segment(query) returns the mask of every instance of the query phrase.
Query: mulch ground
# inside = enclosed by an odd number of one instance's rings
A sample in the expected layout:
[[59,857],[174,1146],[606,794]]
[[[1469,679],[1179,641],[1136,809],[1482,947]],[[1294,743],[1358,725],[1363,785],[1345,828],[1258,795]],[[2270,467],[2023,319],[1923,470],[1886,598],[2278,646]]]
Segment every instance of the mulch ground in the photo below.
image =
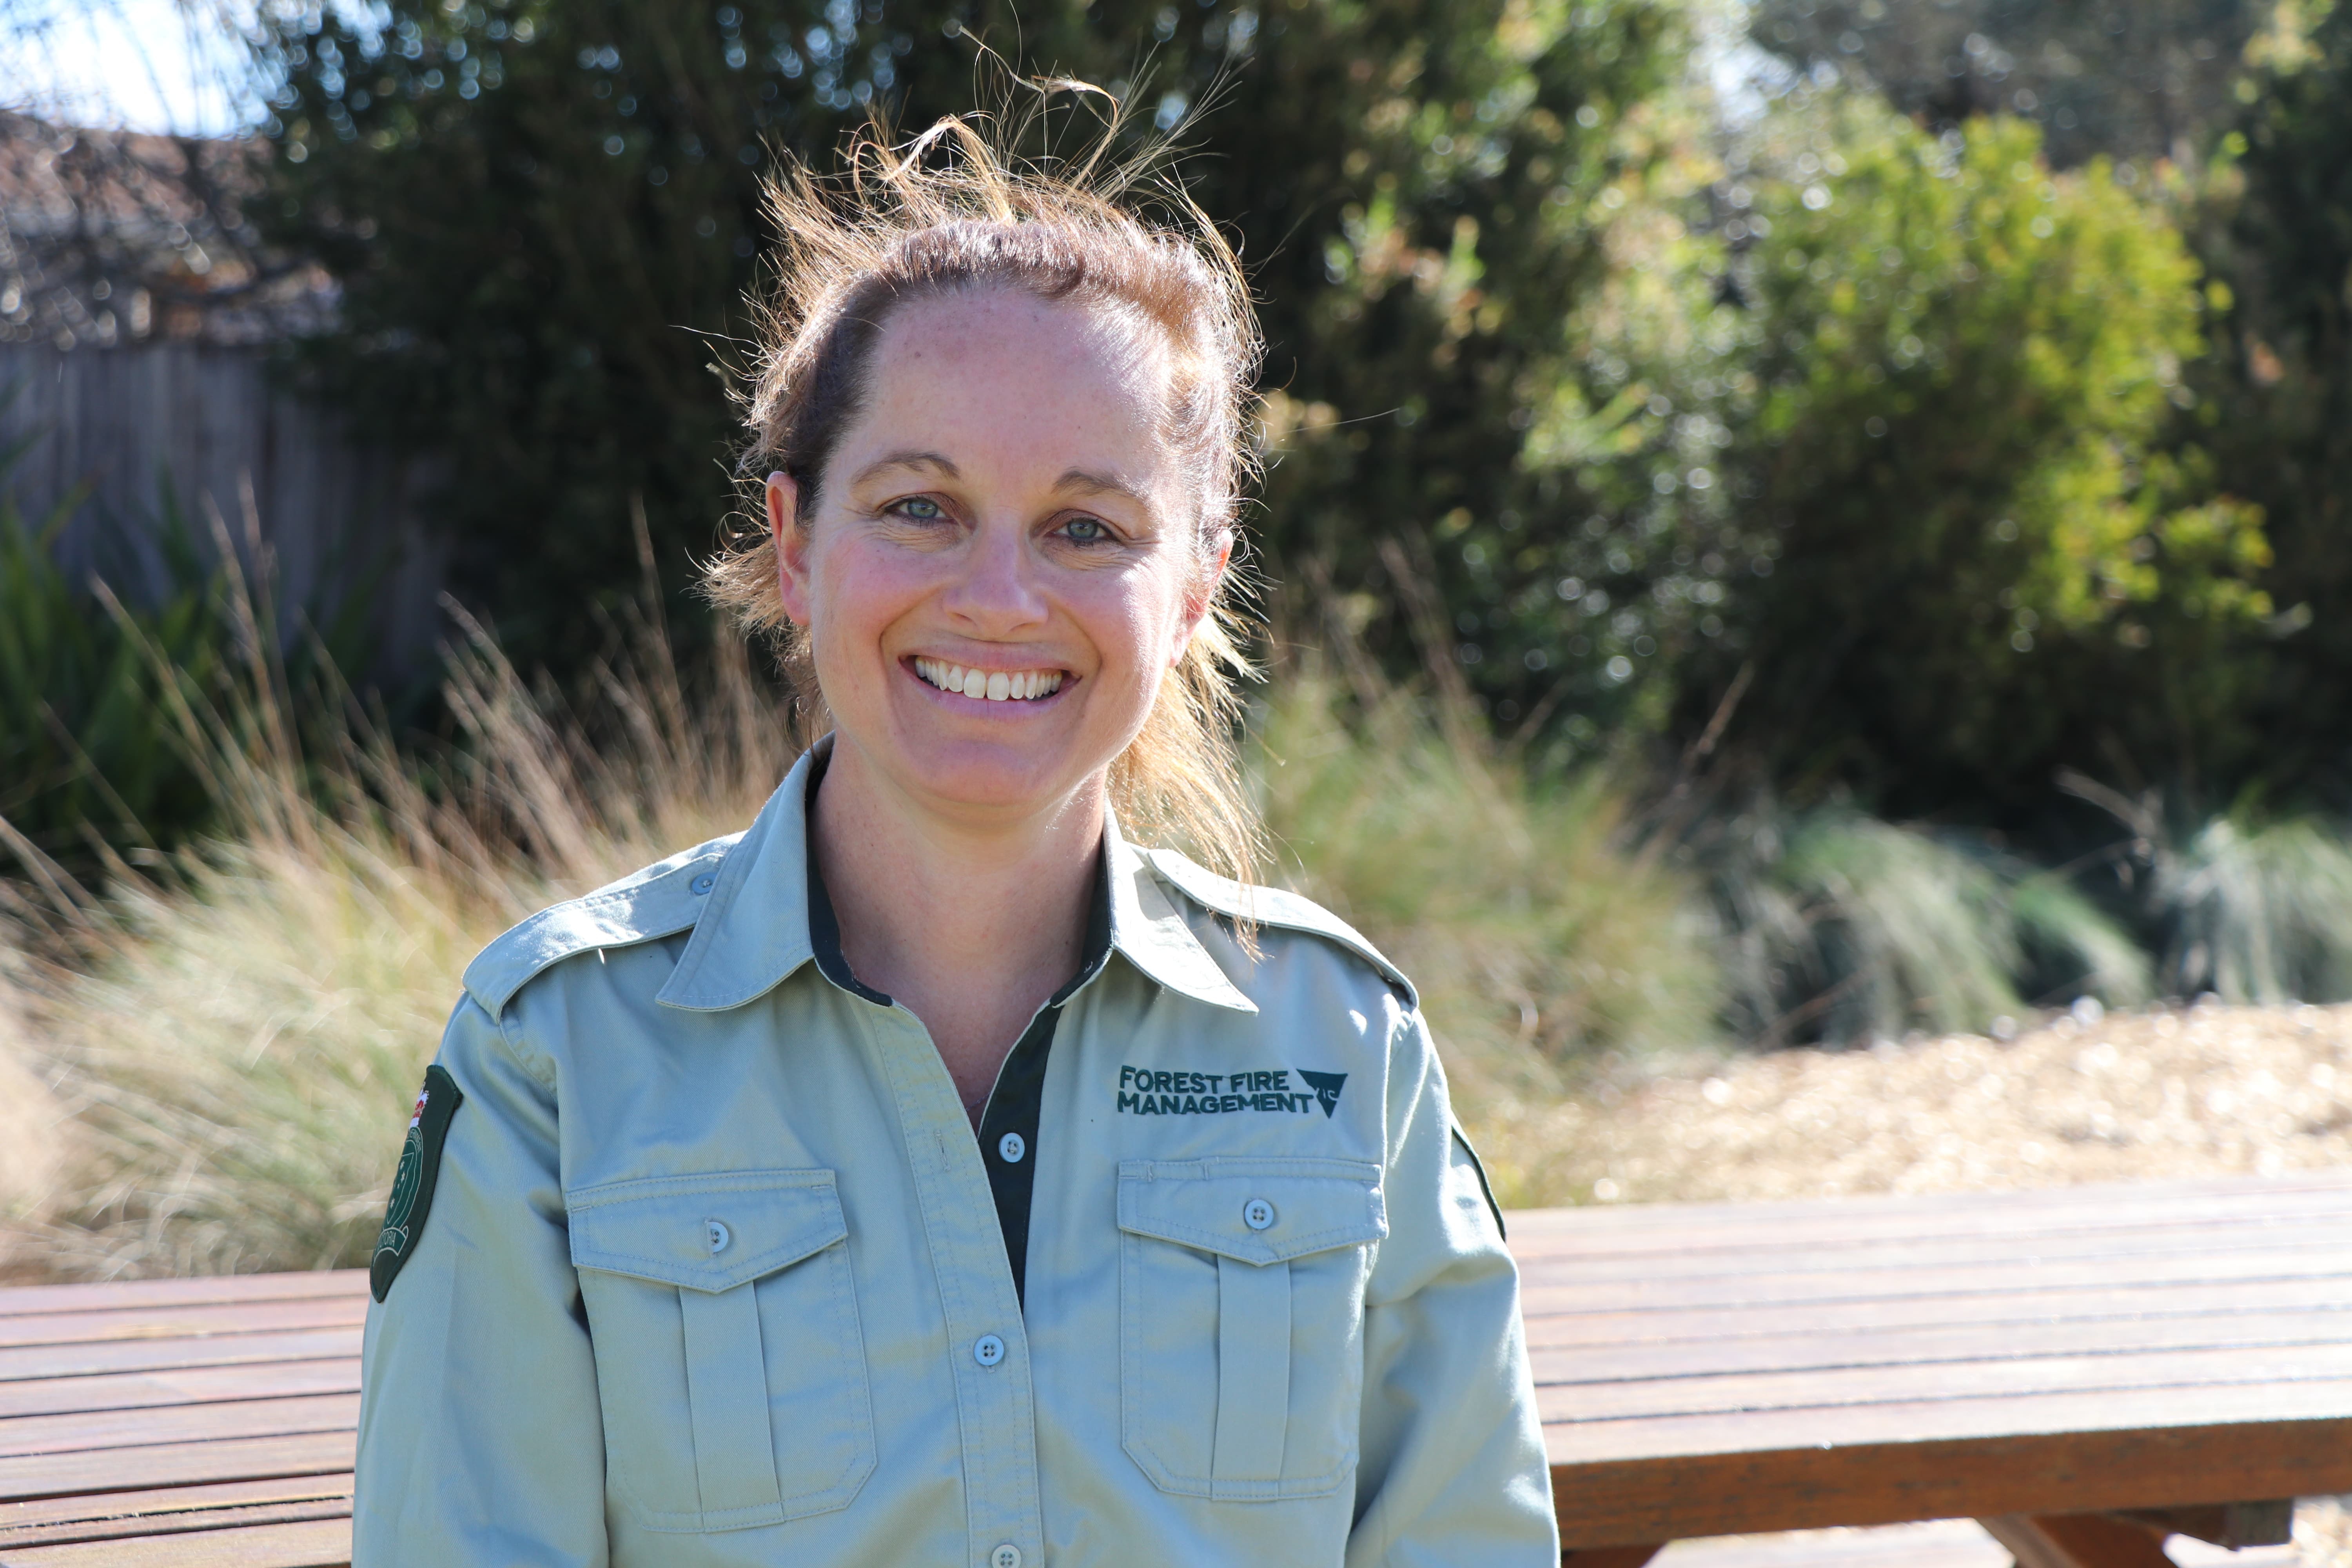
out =
[[2009,1040],[1958,1035],[1851,1050],[1790,1050],[1651,1076],[1599,1080],[1568,1102],[1485,1117],[1478,1132],[1509,1203],[1754,1201],[1820,1195],[2025,1188],[2352,1165],[2352,1006],[2236,1007],[2208,1004],[2191,1008],[2058,1016]]
[[[2193,1007],[2054,1016],[2007,1042],[1978,1035],[1925,1038],[1848,1051],[1792,1050],[1653,1073],[1604,1076],[1567,1103],[1486,1118],[1479,1131],[1489,1163],[1513,1203],[1757,1201],[1820,1195],[2030,1188],[2352,1165],[2352,1005],[2261,1008],[2204,1004]],[[2293,1556],[2301,1568],[2352,1568],[2352,1500],[2307,1500],[2298,1510]],[[1894,1535],[1881,1557],[1873,1540],[1843,1543],[1857,1562],[1901,1562],[1910,1542]],[[1798,1556],[1840,1559],[1830,1542],[1785,1537],[1771,1543]]]

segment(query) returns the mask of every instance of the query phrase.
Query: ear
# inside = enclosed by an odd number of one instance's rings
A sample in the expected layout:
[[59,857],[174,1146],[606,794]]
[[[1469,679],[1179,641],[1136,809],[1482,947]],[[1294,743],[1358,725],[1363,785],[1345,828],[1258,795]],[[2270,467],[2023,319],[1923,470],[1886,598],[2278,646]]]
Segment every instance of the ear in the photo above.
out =
[[775,548],[781,598],[786,615],[795,625],[804,627],[809,624],[809,610],[813,602],[807,534],[797,525],[797,484],[790,476],[781,471],[772,472],[766,479],[764,496],[767,517]]
[[1215,538],[1213,558],[1209,569],[1195,579],[1187,591],[1181,617],[1170,656],[1171,667],[1180,663],[1213,605],[1216,593],[1229,564],[1235,536],[1231,529],[1221,529]]

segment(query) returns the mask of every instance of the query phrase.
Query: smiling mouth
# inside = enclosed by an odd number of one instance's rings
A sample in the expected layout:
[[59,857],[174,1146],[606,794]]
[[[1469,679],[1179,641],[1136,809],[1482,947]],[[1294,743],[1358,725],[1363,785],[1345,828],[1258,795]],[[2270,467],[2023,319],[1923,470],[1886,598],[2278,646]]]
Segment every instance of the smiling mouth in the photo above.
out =
[[915,673],[922,681],[937,689],[975,700],[993,701],[1037,700],[1054,694],[1064,683],[1065,672],[1059,669],[1001,670],[989,671],[937,659],[917,657],[912,662]]

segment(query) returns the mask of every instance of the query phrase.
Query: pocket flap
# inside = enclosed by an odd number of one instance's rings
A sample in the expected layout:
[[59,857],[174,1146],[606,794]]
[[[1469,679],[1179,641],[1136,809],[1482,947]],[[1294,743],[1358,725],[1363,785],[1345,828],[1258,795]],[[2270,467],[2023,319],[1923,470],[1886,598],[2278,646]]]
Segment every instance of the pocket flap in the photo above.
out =
[[1378,1166],[1370,1163],[1321,1158],[1234,1156],[1176,1162],[1121,1162],[1117,1221],[1123,1231],[1209,1251],[1256,1265],[1267,1265],[1339,1247],[1373,1243],[1388,1234]]
[[599,1270],[702,1291],[723,1291],[786,1267],[845,1239],[847,1234],[832,1170],[805,1169],[734,1172],[635,1180],[581,1189],[567,1194],[572,1258],[576,1268]]

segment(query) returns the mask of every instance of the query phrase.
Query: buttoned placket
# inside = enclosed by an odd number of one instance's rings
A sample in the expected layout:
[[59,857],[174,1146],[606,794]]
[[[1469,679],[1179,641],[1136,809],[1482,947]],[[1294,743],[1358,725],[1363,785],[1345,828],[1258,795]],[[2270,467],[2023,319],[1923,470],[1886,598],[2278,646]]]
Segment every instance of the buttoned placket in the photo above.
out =
[[[1024,1324],[981,1152],[950,1077],[927,1029],[910,1011],[895,1002],[886,1008],[861,998],[855,1011],[892,1090],[937,1284],[956,1395],[967,1508],[967,1556],[971,1568],[991,1568],[1001,1546],[1013,1545],[1027,1564],[1044,1563],[1042,1513],[1037,1473],[1034,1390]],[[981,1342],[992,1337],[1002,1348],[989,1365]]]

